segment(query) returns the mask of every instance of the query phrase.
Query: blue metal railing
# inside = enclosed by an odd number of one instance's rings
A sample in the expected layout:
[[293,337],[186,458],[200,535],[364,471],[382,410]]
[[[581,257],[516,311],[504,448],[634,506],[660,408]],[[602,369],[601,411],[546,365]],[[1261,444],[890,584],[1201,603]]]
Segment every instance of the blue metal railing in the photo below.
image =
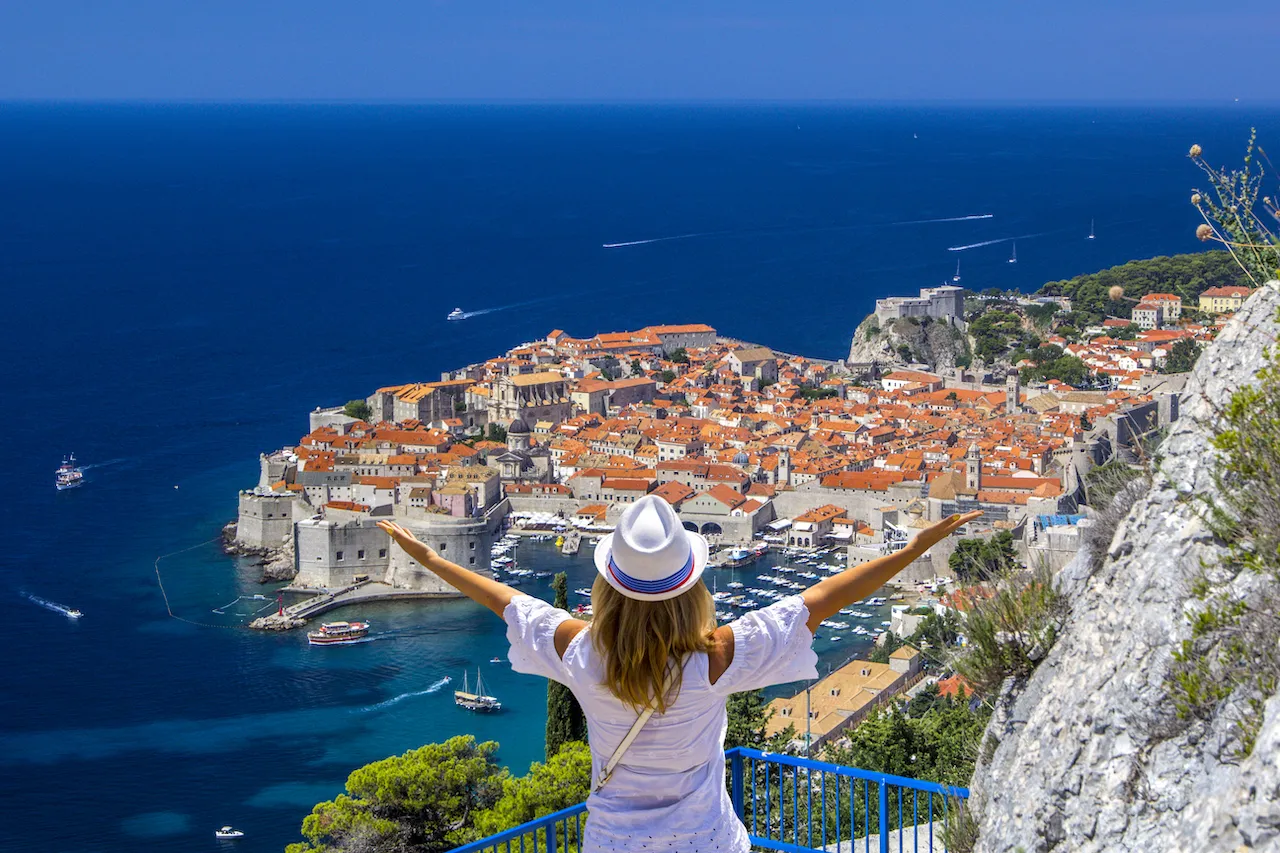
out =
[[[868,852],[897,853],[943,850],[940,824],[946,820],[952,803],[968,798],[968,789],[747,748],[726,751],[731,799],[736,813],[746,826],[753,848],[800,853],[815,853],[833,846],[840,853]],[[586,804],[578,804],[456,849],[453,853],[577,853],[581,852],[586,815]]]

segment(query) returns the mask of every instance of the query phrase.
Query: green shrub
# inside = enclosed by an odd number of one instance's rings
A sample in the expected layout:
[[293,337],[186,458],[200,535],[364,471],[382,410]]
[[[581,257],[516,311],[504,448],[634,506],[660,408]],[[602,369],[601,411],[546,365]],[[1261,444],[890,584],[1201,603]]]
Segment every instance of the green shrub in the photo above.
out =
[[357,399],[349,401],[344,405],[343,412],[344,415],[366,422],[372,417],[372,409],[366,401]]
[[1033,671],[1055,642],[1067,615],[1067,604],[1054,585],[1051,571],[1046,565],[1027,572],[1012,572],[984,586],[986,595],[973,594],[965,623],[966,647],[955,657],[954,668],[982,694],[995,692],[1007,677],[1024,678]]

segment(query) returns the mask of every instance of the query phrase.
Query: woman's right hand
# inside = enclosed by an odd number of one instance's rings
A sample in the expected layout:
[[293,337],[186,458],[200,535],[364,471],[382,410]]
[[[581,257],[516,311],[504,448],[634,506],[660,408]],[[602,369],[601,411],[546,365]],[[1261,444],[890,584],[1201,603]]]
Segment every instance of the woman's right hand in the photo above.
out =
[[962,514],[955,514],[931,525],[920,532],[910,544],[918,544],[922,551],[941,541],[966,524],[979,518],[984,514],[980,509]]
[[384,520],[377,522],[376,526],[385,532],[398,544],[407,551],[411,549],[426,552],[425,557],[430,558],[437,556],[435,551],[418,540],[413,533],[406,528],[396,523]]

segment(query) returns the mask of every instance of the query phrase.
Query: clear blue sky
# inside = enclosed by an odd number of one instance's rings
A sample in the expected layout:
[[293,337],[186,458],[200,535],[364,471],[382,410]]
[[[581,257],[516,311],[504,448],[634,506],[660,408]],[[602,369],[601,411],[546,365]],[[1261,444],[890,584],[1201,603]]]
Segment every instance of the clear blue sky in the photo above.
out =
[[313,99],[650,100],[665,99],[1152,100],[1273,101],[1280,3],[1246,0],[1223,4],[1177,0],[798,0],[789,3],[752,0],[511,0],[5,0],[0,3],[0,99]]

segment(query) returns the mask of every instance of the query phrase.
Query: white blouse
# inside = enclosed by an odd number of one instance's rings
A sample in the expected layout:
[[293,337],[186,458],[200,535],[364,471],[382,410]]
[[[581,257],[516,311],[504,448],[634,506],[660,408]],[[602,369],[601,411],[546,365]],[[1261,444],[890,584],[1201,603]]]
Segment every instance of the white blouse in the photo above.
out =
[[[806,625],[809,615],[802,598],[792,596],[731,622],[735,642],[733,662],[713,685],[709,680],[707,655],[698,653],[687,660],[678,697],[665,714],[653,714],[599,794],[589,796],[584,850],[647,853],[739,853],[750,849],[746,829],[734,813],[725,782],[726,701],[729,694],[818,676],[812,636]],[[513,599],[504,612],[512,667],[518,672],[544,676],[569,686],[587,717],[594,781],[636,719],[637,712],[612,695],[603,683],[603,663],[584,629],[570,643],[562,660],[555,652],[554,630],[571,615],[537,598],[521,595]]]

